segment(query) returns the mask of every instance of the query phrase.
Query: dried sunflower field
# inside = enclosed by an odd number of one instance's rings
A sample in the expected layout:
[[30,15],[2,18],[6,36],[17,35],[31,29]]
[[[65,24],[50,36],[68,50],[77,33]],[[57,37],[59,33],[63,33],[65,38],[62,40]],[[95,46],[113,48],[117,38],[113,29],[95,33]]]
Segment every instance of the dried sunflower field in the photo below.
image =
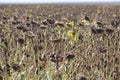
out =
[[38,4],[34,5],[0,5],[0,80],[120,80],[120,5],[90,5],[68,4]]

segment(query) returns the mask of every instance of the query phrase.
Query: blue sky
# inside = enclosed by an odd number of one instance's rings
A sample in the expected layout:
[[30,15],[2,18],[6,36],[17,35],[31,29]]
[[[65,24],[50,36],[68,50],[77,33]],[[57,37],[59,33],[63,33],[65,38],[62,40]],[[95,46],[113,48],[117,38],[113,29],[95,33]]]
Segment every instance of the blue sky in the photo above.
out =
[[81,3],[86,2],[97,2],[95,3],[100,2],[106,2],[104,3],[109,2],[120,2],[120,0],[0,0],[0,3],[66,3],[66,2],[70,3],[75,2],[73,3],[83,2]]

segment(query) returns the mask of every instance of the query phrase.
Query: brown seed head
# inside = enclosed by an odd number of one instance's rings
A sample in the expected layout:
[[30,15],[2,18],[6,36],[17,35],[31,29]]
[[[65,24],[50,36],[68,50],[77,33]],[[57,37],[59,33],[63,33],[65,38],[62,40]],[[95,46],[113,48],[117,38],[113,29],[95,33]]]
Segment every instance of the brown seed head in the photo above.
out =
[[12,67],[14,71],[16,71],[20,72],[21,70],[21,68],[19,64],[13,64]]
[[91,29],[92,33],[96,34],[100,34],[104,32],[104,29],[99,29],[93,28]]

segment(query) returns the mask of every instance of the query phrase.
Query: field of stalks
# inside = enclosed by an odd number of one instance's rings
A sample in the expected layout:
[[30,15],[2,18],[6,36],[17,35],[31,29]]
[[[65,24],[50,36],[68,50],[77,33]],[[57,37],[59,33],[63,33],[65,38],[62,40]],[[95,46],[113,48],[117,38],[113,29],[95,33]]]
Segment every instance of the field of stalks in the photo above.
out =
[[55,5],[51,4],[43,4],[39,5],[0,5],[0,80],[120,80],[120,5],[86,5],[72,4],[74,5],[58,4]]

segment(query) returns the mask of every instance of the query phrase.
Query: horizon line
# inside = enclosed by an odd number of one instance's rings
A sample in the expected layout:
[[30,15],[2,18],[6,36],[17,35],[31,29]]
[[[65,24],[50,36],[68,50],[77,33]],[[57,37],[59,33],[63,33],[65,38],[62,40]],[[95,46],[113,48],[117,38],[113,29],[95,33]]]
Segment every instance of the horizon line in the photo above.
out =
[[107,1],[109,2],[105,1],[107,2],[103,1],[102,2],[100,1],[95,1],[97,2],[93,1],[92,2],[90,1],[88,2],[0,2],[0,4],[120,4],[120,1]]

